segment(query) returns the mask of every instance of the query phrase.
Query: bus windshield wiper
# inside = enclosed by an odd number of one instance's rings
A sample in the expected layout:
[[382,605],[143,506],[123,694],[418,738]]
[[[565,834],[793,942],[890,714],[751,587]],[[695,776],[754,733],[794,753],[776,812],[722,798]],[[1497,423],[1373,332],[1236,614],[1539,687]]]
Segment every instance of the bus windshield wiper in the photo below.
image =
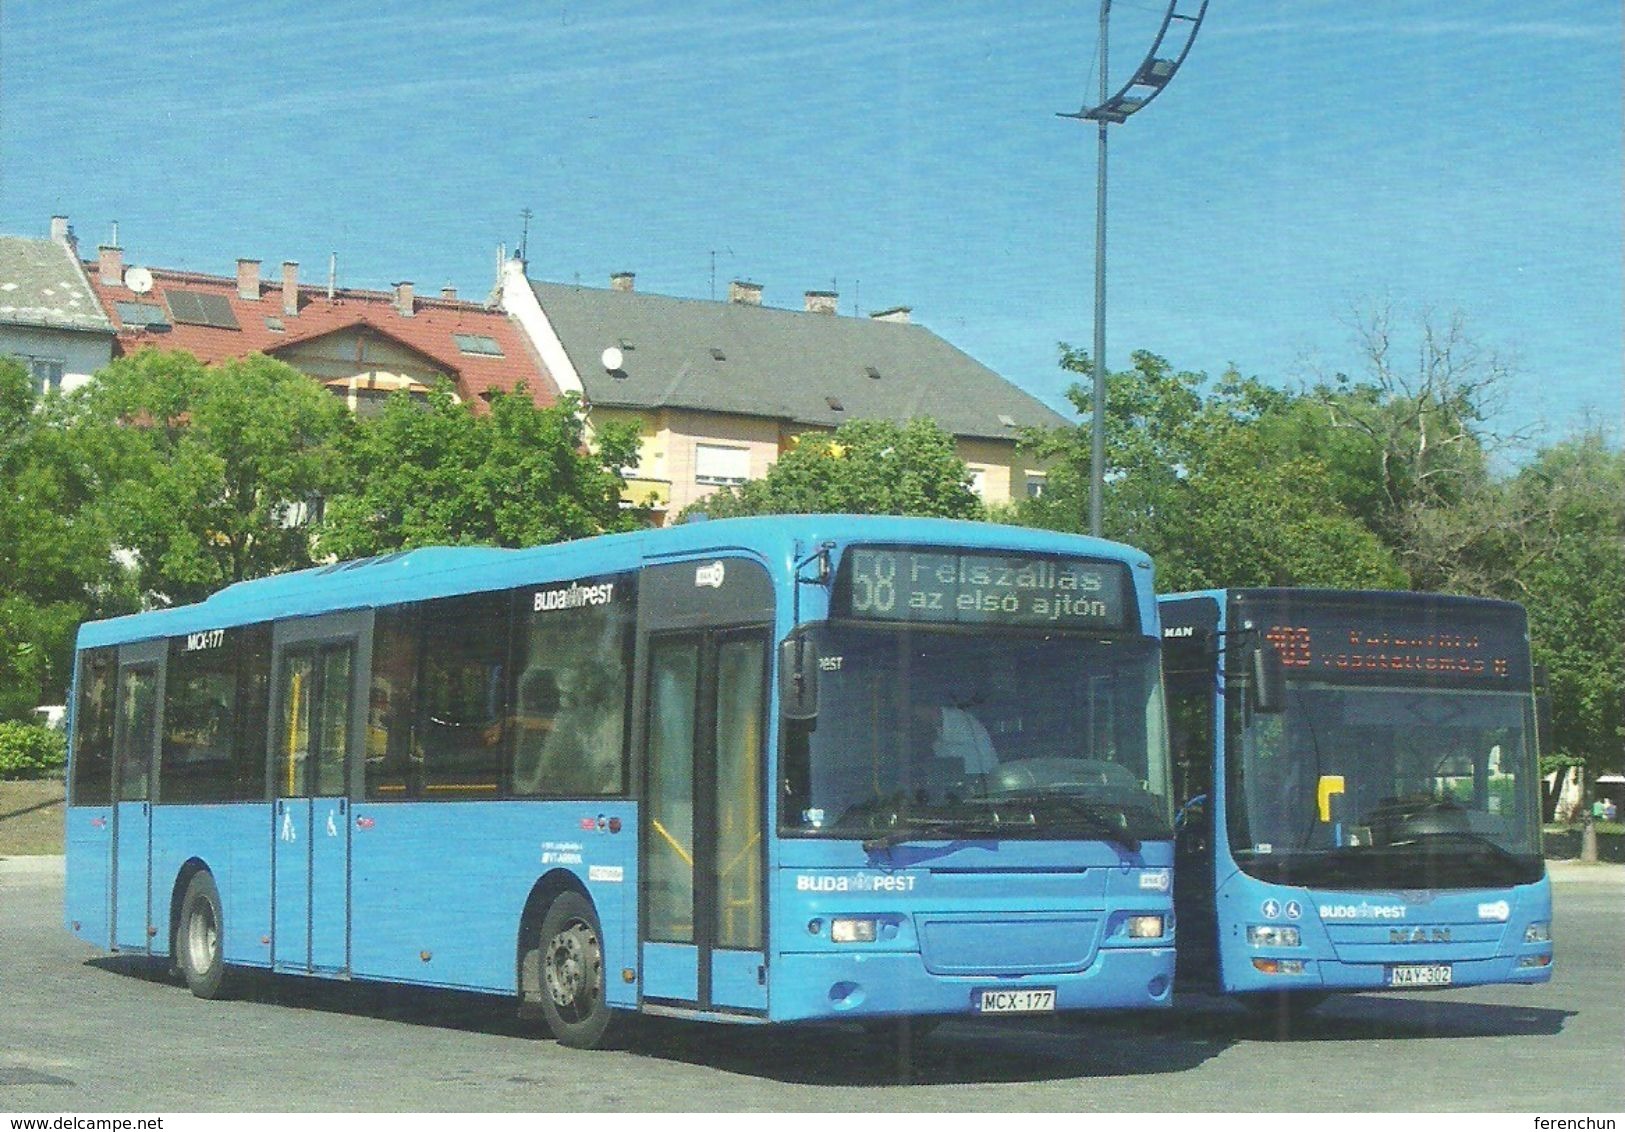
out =
[[1461,841],[1480,849],[1487,850],[1495,857],[1508,863],[1523,864],[1522,859],[1515,853],[1485,835],[1465,830],[1446,830],[1418,833],[1413,835],[1401,844],[1419,845],[1421,843],[1449,839]]
[[1008,803],[1031,807],[1049,804],[1057,805],[1076,824],[1104,840],[1118,845],[1130,852],[1138,852],[1142,843],[1123,827],[1102,814],[1095,804],[1071,794],[1029,791],[968,799],[985,805],[996,806]]
[[922,817],[900,819],[896,827],[882,834],[863,840],[862,847],[869,852],[891,847],[907,841],[925,839],[941,834],[968,833],[997,834],[1012,826],[1031,826],[1034,822],[1001,822],[995,817],[991,820],[983,817],[971,818]]

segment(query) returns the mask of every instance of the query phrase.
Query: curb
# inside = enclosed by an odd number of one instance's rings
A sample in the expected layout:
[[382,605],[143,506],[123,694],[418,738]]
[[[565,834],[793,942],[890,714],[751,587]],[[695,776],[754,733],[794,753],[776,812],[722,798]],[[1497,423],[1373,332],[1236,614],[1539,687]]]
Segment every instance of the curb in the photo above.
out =
[[65,872],[65,857],[61,855],[18,855],[16,856],[0,856],[0,876],[44,876],[49,875],[62,876]]

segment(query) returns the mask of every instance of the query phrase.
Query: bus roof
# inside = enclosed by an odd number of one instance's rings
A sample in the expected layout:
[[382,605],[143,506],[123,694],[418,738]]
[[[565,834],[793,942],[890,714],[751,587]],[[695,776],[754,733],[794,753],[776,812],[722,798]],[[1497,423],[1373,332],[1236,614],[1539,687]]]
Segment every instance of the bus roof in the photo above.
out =
[[306,569],[230,585],[200,603],[85,623],[79,629],[78,648],[89,648],[277,619],[380,606],[630,570],[663,558],[743,552],[785,567],[827,539],[842,542],[909,542],[1073,554],[1150,565],[1145,553],[1119,543],[1057,532],[959,520],[816,514],[714,520],[520,549],[477,547],[428,547]]
[[1236,587],[1225,589],[1210,589],[1157,595],[1159,603],[1205,597],[1222,603],[1229,599],[1240,601],[1276,601],[1285,599],[1312,605],[1359,605],[1375,603],[1398,607],[1428,604],[1521,609],[1518,603],[1499,599],[1431,592],[1374,590],[1349,590],[1303,587]]

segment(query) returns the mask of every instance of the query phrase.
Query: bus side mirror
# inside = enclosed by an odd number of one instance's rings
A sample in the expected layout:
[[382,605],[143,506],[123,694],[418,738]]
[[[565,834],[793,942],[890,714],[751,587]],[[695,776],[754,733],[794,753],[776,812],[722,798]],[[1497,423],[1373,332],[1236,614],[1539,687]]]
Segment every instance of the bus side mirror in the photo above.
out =
[[1536,723],[1536,738],[1538,746],[1538,753],[1543,755],[1554,752],[1549,671],[1546,665],[1538,664],[1533,667],[1533,684],[1535,695]]
[[788,720],[808,720],[816,717],[818,696],[818,659],[812,638],[807,635],[795,634],[782,641],[779,647],[779,694],[781,715]]
[[1261,714],[1277,714],[1283,711],[1285,706],[1285,685],[1284,670],[1279,655],[1272,644],[1261,643],[1253,647],[1250,654],[1251,694],[1253,710]]

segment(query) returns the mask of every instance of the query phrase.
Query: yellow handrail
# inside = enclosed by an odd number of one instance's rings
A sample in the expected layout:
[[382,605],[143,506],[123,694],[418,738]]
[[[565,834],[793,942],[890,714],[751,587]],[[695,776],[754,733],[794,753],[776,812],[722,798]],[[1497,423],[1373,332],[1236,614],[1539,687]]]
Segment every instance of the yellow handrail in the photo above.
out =
[[669,831],[657,820],[651,817],[650,822],[651,828],[661,835],[690,869],[695,866],[691,852],[675,839]]

